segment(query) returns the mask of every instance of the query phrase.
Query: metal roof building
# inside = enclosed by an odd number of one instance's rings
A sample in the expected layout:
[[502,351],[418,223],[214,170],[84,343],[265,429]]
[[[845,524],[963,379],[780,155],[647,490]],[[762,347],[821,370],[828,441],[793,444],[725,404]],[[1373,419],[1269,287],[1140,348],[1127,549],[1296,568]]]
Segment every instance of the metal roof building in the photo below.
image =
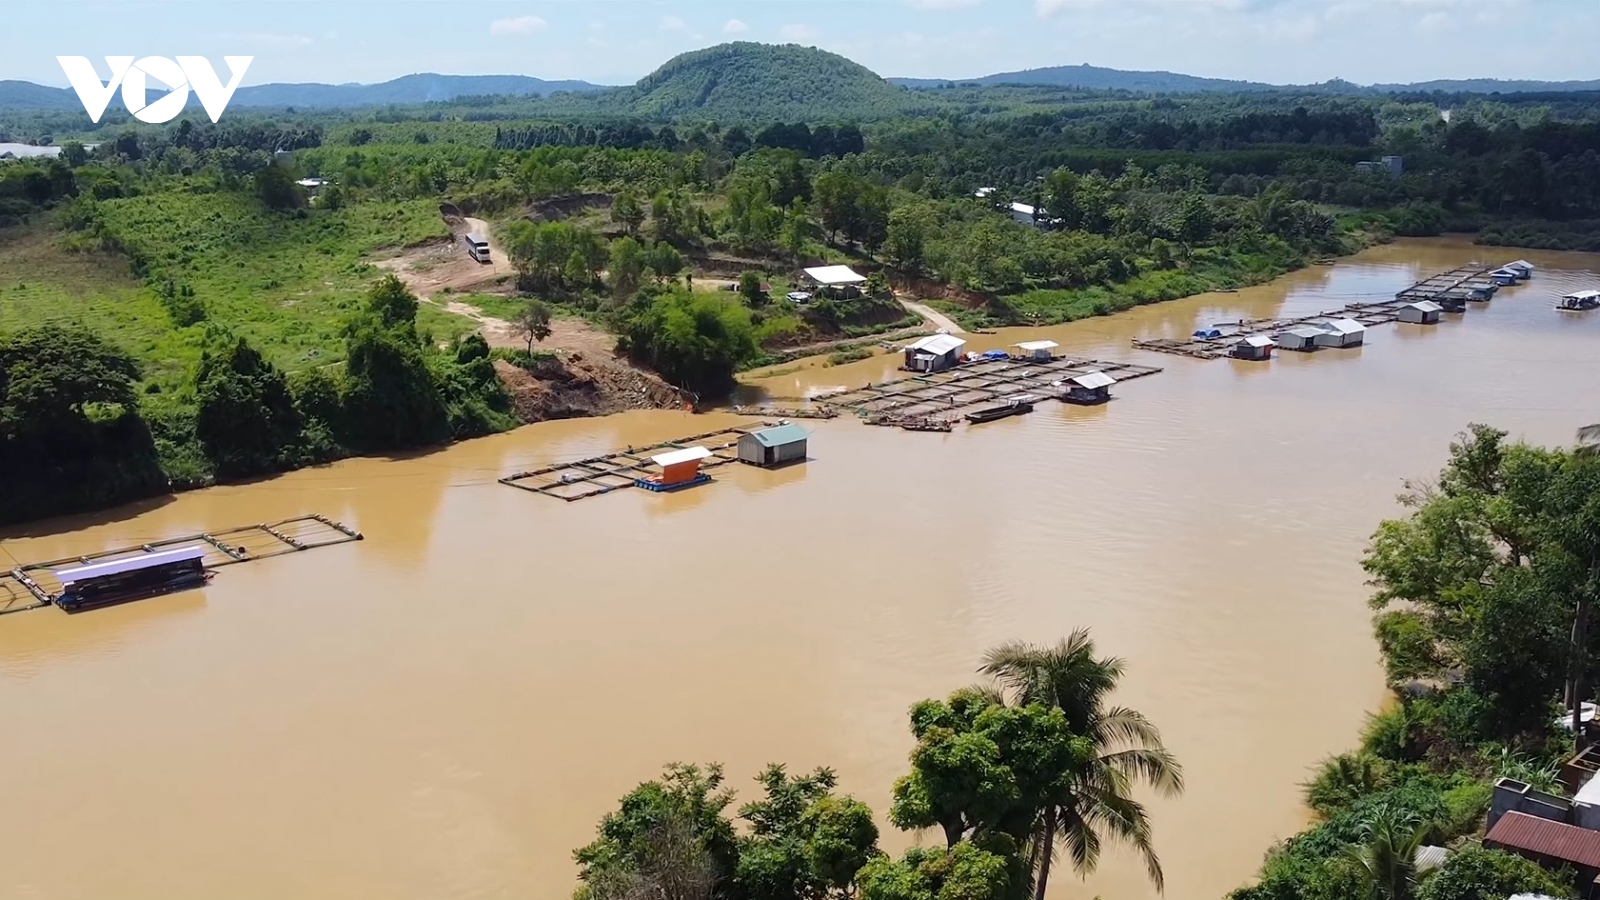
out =
[[63,585],[132,572],[172,563],[178,563],[203,559],[207,549],[198,545],[142,554],[104,562],[93,563],[55,570],[53,574]]
[[1337,318],[1329,321],[1323,325],[1323,333],[1317,336],[1316,341],[1319,346],[1342,348],[1360,346],[1364,340],[1365,326],[1350,318]]
[[1102,371],[1091,371],[1066,379],[1067,389],[1061,398],[1063,402],[1081,405],[1094,405],[1106,402],[1110,399],[1109,387],[1116,383],[1116,379]]
[[1402,322],[1416,324],[1438,324],[1444,307],[1431,301],[1424,300],[1407,304],[1401,307],[1398,312],[1398,319]]
[[791,422],[750,432],[740,437],[737,447],[738,457],[742,462],[763,467],[769,467],[804,460],[807,454],[809,433],[803,428]]
[[1273,335],[1278,346],[1288,350],[1309,351],[1316,349],[1318,337],[1325,333],[1323,329],[1312,326],[1298,326]]
[[1243,337],[1232,347],[1231,354],[1235,358],[1247,360],[1269,360],[1276,343],[1271,337],[1263,334],[1251,334]]
[[935,372],[948,368],[954,365],[958,359],[961,348],[966,344],[965,340],[948,334],[935,334],[920,339],[904,347],[905,368],[915,371]]
[[1023,351],[1027,358],[1035,360],[1048,360],[1053,358],[1053,350],[1059,346],[1057,342],[1046,340],[1037,340],[1017,343],[1015,347]]
[[839,286],[864,284],[867,278],[844,265],[834,265],[830,266],[807,268],[803,270],[806,276],[820,286]]
[[1504,849],[1545,865],[1566,864],[1576,866],[1591,881],[1600,870],[1600,832],[1520,812],[1512,811],[1501,816],[1484,838],[1484,846],[1493,849]]

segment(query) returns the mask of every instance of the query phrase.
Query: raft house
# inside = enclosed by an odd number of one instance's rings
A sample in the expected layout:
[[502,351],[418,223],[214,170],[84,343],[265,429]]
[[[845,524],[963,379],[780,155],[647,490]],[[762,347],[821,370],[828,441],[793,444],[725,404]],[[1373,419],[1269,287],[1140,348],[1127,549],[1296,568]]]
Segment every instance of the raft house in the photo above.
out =
[[1253,334],[1242,337],[1233,347],[1231,355],[1237,359],[1253,361],[1264,361],[1269,360],[1276,343],[1271,337],[1263,334]]
[[1488,277],[1498,286],[1509,286],[1514,284],[1523,277],[1518,272],[1505,268],[1499,268],[1488,273]]
[[741,463],[768,468],[806,460],[809,433],[803,428],[793,423],[785,423],[752,431],[740,437],[737,443],[737,457]]
[[1526,280],[1530,279],[1535,268],[1533,264],[1523,259],[1521,259],[1505,264],[1500,268],[1510,271],[1517,276],[1519,280]]
[[57,569],[52,573],[62,586],[62,591],[55,599],[56,605],[68,612],[97,608],[202,586],[210,578],[204,567],[205,546],[190,546]]
[[1102,371],[1093,371],[1071,377],[1066,380],[1066,388],[1060,399],[1064,402],[1079,405],[1096,405],[1105,403],[1112,399],[1109,392],[1110,386],[1116,383],[1116,379]]
[[278,521],[152,541],[143,545],[20,565],[8,571],[0,569],[0,614],[53,606],[74,613],[172,593],[203,586],[219,567],[363,539],[362,534],[322,515],[308,514]]
[[1574,292],[1563,296],[1555,308],[1560,311],[1581,311],[1592,310],[1600,306],[1600,291],[1591,289]]
[[1323,332],[1317,336],[1316,341],[1319,346],[1335,348],[1350,348],[1360,346],[1364,340],[1365,326],[1350,318],[1339,318],[1328,321],[1323,327]]
[[949,334],[935,334],[920,339],[904,347],[904,368],[911,371],[929,373],[939,372],[955,366],[960,359],[961,349],[966,344],[965,340]]
[[1276,345],[1286,350],[1305,352],[1310,352],[1315,350],[1319,347],[1318,338],[1325,333],[1323,329],[1308,325],[1301,325],[1284,330],[1273,336]]
[[861,296],[861,287],[867,280],[866,276],[861,275],[845,265],[833,265],[803,269],[803,273],[813,287],[812,294],[837,299],[851,299]]
[[1038,362],[1045,362],[1054,358],[1053,350],[1059,346],[1057,342],[1046,340],[1020,342],[1014,345],[1018,350],[1022,351],[1018,358],[1025,361]]
[[714,455],[711,450],[703,446],[693,446],[656,455],[650,459],[661,471],[656,474],[635,479],[635,486],[654,492],[670,492],[711,481],[710,475],[701,470],[701,462]]
[[1398,321],[1405,323],[1425,325],[1431,325],[1440,323],[1443,308],[1440,304],[1426,300],[1413,302],[1401,307],[1399,311]]

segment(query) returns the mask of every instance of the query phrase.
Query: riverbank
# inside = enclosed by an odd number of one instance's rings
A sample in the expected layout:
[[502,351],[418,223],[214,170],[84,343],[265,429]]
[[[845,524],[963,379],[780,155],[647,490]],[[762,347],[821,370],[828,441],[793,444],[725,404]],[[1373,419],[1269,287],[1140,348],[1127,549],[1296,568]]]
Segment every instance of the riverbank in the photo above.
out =
[[[1133,338],[1188,334],[1205,322],[1309,314],[1344,299],[1383,294],[1485,254],[1465,240],[1400,241],[1234,293],[1203,295],[1062,325],[968,337],[979,352],[1034,337],[1059,341],[1061,354],[1164,365],[1163,375],[1129,383],[1104,407],[1043,406],[1032,415],[949,434],[913,434],[841,420],[808,421],[810,462],[776,471],[719,466],[714,483],[672,495],[629,490],[568,504],[496,484],[499,476],[751,420],[673,410],[547,422],[422,453],[343,462],[0,532],[0,549],[27,562],[319,511],[364,533],[364,542],[225,569],[205,589],[72,617],[45,609],[0,619],[0,697],[12,726],[0,735],[0,791],[25,828],[0,846],[0,870],[63,900],[213,896],[273,900],[313,882],[401,900],[451,895],[566,896],[576,879],[572,856],[622,794],[672,760],[721,761],[743,797],[766,762],[835,767],[840,787],[882,814],[913,746],[903,718],[911,703],[973,682],[974,656],[1000,639],[1047,640],[1078,627],[1091,627],[1102,652],[1128,659],[1128,680],[1113,700],[1148,714],[1186,768],[1186,796],[1148,804],[1171,900],[1215,900],[1254,877],[1269,846],[1307,827],[1301,784],[1332,749],[1350,747],[1387,696],[1359,562],[1375,523],[1393,515],[1401,479],[1437,471],[1444,444],[1475,416],[1542,444],[1566,443],[1593,406],[1570,385],[1600,378],[1594,319],[1553,313],[1550,294],[1600,276],[1599,258],[1517,251],[1540,267],[1534,279],[1444,325],[1372,328],[1362,350],[1286,355],[1269,363],[1172,358],[1131,349]],[[897,377],[897,355],[749,380],[740,392],[797,396]],[[1060,890],[1130,900],[1157,900],[1137,857],[1108,846],[1098,873],[1084,883],[1060,871]],[[262,845],[304,861],[294,872],[260,867]],[[915,839],[880,822],[884,850],[897,855]],[[108,741],[117,744],[119,766],[103,765]]]

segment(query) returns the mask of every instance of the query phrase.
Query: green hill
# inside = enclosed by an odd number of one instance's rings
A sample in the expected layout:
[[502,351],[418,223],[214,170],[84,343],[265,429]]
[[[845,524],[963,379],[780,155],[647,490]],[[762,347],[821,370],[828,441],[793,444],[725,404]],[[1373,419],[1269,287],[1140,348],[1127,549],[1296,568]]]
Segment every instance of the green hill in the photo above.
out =
[[631,105],[636,114],[654,118],[667,118],[691,114],[726,120],[774,121],[829,120],[844,117],[868,118],[903,113],[928,105],[929,99],[890,84],[868,69],[841,56],[818,49],[789,44],[774,45],[738,41],[676,56],[636,84]]

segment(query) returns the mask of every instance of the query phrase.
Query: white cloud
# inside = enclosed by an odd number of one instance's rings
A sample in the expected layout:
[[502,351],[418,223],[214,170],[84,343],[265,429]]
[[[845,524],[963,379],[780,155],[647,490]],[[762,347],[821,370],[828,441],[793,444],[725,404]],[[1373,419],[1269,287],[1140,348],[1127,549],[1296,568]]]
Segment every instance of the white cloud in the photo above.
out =
[[209,36],[221,40],[239,41],[274,46],[307,46],[316,43],[316,39],[308,35],[274,32],[247,32],[245,33],[231,33]]
[[1048,18],[1071,7],[1085,7],[1099,4],[1102,0],[1035,0],[1035,9],[1038,16],[1042,18]]
[[803,43],[815,40],[819,33],[815,27],[807,24],[786,24],[780,30],[780,35],[784,41],[794,43]]
[[494,20],[489,27],[492,35],[526,35],[533,34],[543,31],[547,26],[547,22],[542,18],[530,15],[511,18],[505,18]]
[[722,28],[723,33],[728,34],[735,34],[745,32],[749,30],[749,26],[740,20],[735,18],[727,21]]
[[677,31],[686,30],[687,26],[684,20],[676,16],[669,15],[663,17],[660,21],[660,29],[666,31]]
[[982,4],[983,0],[901,0],[905,5],[917,10],[944,10],[975,7]]

